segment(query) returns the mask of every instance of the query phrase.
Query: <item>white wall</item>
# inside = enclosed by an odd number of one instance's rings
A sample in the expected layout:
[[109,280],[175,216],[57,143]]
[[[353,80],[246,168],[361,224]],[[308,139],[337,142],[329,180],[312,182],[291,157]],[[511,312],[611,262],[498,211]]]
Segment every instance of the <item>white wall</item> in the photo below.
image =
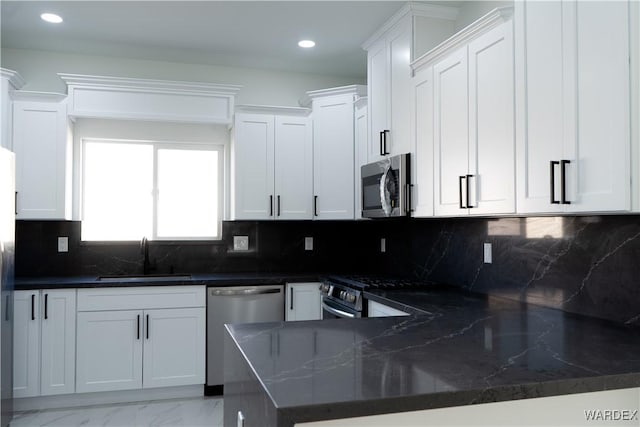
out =
[[57,52],[2,48],[1,61],[2,67],[17,71],[27,81],[22,90],[66,93],[66,85],[58,78],[57,73],[87,74],[120,77],[145,78],[244,85],[236,99],[236,104],[250,104],[292,106],[298,106],[298,100],[308,91],[354,84],[366,84],[366,78],[360,79],[347,77],[218,66],[132,59],[126,58],[80,55]]
[[493,1],[464,1],[460,7],[458,18],[456,20],[455,27],[456,31],[459,31],[487,13],[492,10],[499,7],[513,7],[513,0],[495,0]]

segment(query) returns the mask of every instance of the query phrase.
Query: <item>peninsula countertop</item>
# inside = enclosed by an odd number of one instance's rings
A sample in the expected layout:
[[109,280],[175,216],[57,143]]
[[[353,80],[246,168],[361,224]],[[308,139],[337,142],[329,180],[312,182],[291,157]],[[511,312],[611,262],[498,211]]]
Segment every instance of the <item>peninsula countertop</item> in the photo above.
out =
[[413,315],[402,317],[233,325],[226,326],[232,342],[237,346],[277,412],[280,426],[301,422],[427,409],[634,387],[640,387],[640,329],[501,298],[479,295],[448,287],[435,287],[430,289],[408,291],[376,292],[368,296],[383,302],[397,300],[396,308],[413,308]]

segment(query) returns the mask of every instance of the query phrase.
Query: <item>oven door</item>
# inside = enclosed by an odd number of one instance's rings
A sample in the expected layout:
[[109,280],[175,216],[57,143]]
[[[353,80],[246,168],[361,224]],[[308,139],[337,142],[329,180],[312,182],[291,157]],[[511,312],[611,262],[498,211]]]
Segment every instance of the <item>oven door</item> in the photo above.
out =
[[327,297],[322,297],[322,320],[331,319],[343,319],[360,318],[362,313],[354,309],[350,308],[331,300]]

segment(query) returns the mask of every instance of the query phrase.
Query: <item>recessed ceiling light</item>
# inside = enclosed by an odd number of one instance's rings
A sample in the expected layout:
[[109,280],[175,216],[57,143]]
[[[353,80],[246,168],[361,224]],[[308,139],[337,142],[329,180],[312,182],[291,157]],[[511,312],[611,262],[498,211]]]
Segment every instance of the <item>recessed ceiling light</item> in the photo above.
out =
[[52,23],[61,23],[63,20],[60,16],[52,13],[44,13],[40,15],[41,19],[47,22]]
[[315,46],[315,42],[311,40],[302,40],[298,42],[298,46],[302,47],[303,48],[311,48]]

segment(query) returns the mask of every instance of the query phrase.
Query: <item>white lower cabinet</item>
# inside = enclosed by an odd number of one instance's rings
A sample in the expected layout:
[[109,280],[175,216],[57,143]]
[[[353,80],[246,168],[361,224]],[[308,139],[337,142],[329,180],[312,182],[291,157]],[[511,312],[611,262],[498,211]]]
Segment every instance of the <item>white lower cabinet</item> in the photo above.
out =
[[76,290],[48,290],[14,291],[14,345],[13,392],[15,398],[74,393],[75,385]]
[[204,308],[186,308],[184,309],[167,309],[149,310],[145,312],[144,320],[145,328],[145,337],[143,353],[143,388],[196,384],[204,383],[205,367],[206,314]]
[[368,300],[368,317],[380,317],[403,316],[408,316],[409,314],[405,312],[383,304],[374,301]]
[[309,283],[286,283],[286,294],[285,321],[308,320],[321,320],[321,294],[319,289],[320,283],[313,282]]
[[[205,287],[159,287],[103,290],[89,289],[79,291],[76,392],[108,391],[198,384],[203,384],[205,380],[205,342],[206,338]],[[131,310],[131,301],[135,301],[141,309]]]
[[137,389],[142,387],[142,350],[141,321],[142,311],[128,311],[78,312],[77,379],[77,392],[86,392]]

